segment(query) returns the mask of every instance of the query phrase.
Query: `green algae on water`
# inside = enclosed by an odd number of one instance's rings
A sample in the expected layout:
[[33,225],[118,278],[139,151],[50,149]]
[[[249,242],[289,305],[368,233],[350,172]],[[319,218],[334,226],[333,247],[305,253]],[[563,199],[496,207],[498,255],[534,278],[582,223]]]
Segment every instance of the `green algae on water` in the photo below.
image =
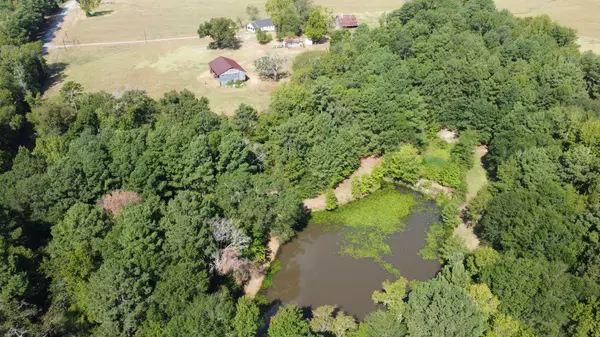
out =
[[344,205],[333,211],[316,212],[312,214],[312,223],[338,228],[342,231],[344,239],[340,244],[340,253],[357,258],[372,258],[388,271],[394,275],[400,272],[391,265],[382,260],[383,256],[392,254],[391,249],[385,242],[391,235],[405,229],[402,219],[410,214],[414,207],[419,203],[413,194],[401,193],[392,186],[387,186],[363,199]]

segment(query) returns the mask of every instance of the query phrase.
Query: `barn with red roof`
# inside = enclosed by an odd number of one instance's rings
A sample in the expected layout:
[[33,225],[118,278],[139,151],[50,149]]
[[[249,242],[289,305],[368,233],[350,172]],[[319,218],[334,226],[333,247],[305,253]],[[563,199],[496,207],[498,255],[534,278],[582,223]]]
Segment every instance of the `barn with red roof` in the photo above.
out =
[[221,85],[225,85],[230,82],[238,80],[240,81],[244,81],[247,79],[246,75],[246,71],[235,61],[226,57],[220,56],[210,62],[209,63],[210,72],[215,78],[219,78]]
[[352,14],[340,14],[336,16],[336,25],[341,28],[353,28],[358,26],[358,22],[356,16]]

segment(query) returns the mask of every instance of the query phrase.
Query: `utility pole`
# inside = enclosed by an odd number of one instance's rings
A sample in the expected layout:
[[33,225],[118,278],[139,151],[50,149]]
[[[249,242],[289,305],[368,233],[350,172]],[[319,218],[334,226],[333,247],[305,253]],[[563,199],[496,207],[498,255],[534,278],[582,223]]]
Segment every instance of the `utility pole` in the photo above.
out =
[[146,43],[148,43],[146,31],[144,29],[144,34]]

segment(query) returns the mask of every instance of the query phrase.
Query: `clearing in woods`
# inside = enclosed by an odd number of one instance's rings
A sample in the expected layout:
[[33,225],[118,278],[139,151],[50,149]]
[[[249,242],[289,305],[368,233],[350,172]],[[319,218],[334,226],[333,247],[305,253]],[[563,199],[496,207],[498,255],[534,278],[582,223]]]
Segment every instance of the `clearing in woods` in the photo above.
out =
[[[240,103],[251,104],[261,112],[269,106],[271,92],[280,84],[260,80],[254,70],[253,61],[266,53],[276,53],[287,57],[290,65],[295,56],[307,50],[326,50],[327,44],[291,49],[275,49],[276,41],[264,46],[257,43],[254,35],[240,30],[242,46],[239,50],[210,50],[206,48],[211,39],[194,39],[199,24],[213,17],[241,18],[245,26],[249,21],[245,12],[246,5],[253,5],[259,8],[262,17],[266,17],[264,10],[265,0],[185,0],[175,1],[153,0],[115,0],[101,4],[96,16],[86,17],[77,4],[68,12],[53,39],[46,58],[49,66],[62,72],[51,81],[46,96],[51,96],[57,93],[62,83],[71,80],[81,83],[89,91],[105,91],[116,94],[131,89],[143,89],[157,99],[170,90],[187,89],[199,95],[209,98],[211,108],[218,113],[231,114]],[[355,13],[361,23],[375,24],[382,13],[400,7],[404,1],[372,0],[368,5],[358,0],[316,0],[317,4],[327,6],[337,12]],[[209,75],[207,62],[220,55],[234,59],[247,71],[250,79],[244,88],[220,88],[218,82]],[[133,41],[137,43],[83,46],[87,44],[110,43]],[[142,43],[138,41],[180,38],[176,40]],[[70,44],[81,45],[73,48],[59,48]]]
[[[251,34],[243,36],[243,47],[236,51],[210,51],[206,49],[209,39],[191,39],[118,45],[105,45],[70,48],[66,50],[59,48],[63,43],[80,45],[93,43],[135,41],[178,38],[190,38],[195,36],[198,24],[213,17],[241,18],[244,24],[248,22],[245,9],[248,4],[259,8],[264,18],[264,0],[185,0],[175,1],[153,0],[114,0],[102,4],[96,16],[87,18],[77,4],[67,15],[55,35],[47,60],[49,65],[62,72],[49,83],[48,95],[56,94],[61,84],[70,79],[80,83],[88,90],[116,93],[129,89],[145,89],[152,97],[159,98],[167,91],[187,88],[198,95],[207,96],[211,102],[211,108],[220,113],[230,114],[240,102],[251,104],[261,111],[268,107],[271,93],[279,84],[260,81],[253,72],[253,61],[262,55],[274,51],[286,55],[291,62],[296,55],[305,50],[327,49],[326,45],[290,50],[274,49],[274,42],[266,46],[260,46]],[[584,50],[590,49],[600,52],[600,21],[596,20],[600,13],[600,0],[496,0],[497,8],[506,8],[520,17],[546,14],[560,23],[577,29],[580,36],[579,42]],[[372,0],[367,3],[359,0],[315,0],[316,4],[331,8],[336,13],[355,13],[360,23],[377,25],[378,19],[384,12],[400,8],[405,0]],[[207,62],[219,54],[236,59],[249,72],[250,80],[247,87],[239,89],[218,88],[218,82],[208,75]]]

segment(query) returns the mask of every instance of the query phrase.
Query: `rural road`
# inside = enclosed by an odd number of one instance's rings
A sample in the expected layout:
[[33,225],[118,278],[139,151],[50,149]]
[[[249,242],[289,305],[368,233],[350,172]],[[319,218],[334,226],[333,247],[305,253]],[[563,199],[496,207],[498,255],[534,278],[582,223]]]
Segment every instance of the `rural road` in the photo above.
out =
[[48,49],[52,49],[51,43],[54,37],[57,30],[60,26],[68,12],[75,6],[76,2],[75,0],[69,0],[60,10],[60,12],[55,16],[53,20],[50,24],[47,31],[42,38],[43,48],[43,52],[46,53]]
[[77,44],[53,45],[55,46],[48,45],[48,49],[70,48],[77,47],[105,46],[116,45],[139,44],[155,42],[176,41],[181,40],[185,40],[198,39],[198,36],[188,36],[186,37],[163,38],[159,39],[137,40],[126,41],[106,42],[91,43]]

